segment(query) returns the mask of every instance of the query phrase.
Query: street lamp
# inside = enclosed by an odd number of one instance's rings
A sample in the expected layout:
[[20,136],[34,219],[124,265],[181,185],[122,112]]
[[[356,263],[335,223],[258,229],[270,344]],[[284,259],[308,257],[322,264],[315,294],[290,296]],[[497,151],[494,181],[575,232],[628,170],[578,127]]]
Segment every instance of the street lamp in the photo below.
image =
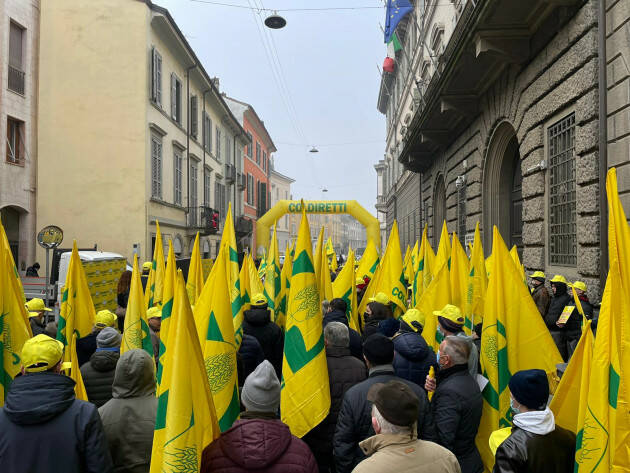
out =
[[317,153],[320,151],[314,146],[308,151],[311,153]]
[[287,21],[282,17],[275,12],[266,18],[264,22],[267,27],[271,29],[280,29],[286,27]]

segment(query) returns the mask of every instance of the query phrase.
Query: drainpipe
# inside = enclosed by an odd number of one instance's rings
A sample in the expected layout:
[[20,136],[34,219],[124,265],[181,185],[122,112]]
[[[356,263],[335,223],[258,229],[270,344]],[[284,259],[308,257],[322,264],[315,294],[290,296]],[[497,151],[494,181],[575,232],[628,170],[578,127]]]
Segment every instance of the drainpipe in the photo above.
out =
[[606,58],[606,2],[600,0],[598,3],[598,64],[599,122],[599,186],[600,236],[600,292],[603,291],[603,286],[605,282],[608,271],[609,262],[608,257],[608,241],[607,237],[608,223],[608,212],[606,190],[605,186],[608,167],[607,152],[607,81]]
[[186,69],[186,76],[187,98],[186,108],[187,112],[187,119],[186,130],[187,136],[186,153],[187,161],[186,159],[187,169],[187,211],[190,212],[190,154],[189,150],[190,146],[190,123],[191,119],[190,106],[190,71],[198,66],[194,64]]

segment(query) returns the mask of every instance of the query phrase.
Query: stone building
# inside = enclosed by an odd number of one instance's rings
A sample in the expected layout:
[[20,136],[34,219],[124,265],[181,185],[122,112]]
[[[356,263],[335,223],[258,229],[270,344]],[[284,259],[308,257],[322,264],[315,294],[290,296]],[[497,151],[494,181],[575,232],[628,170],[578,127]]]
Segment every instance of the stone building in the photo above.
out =
[[377,198],[377,209],[384,214],[387,231],[397,218],[403,248],[418,238],[425,223],[435,246],[442,221],[464,241],[470,239],[478,221],[481,226],[486,255],[490,253],[492,227],[496,225],[509,246],[516,245],[527,270],[539,269],[586,281],[592,298],[598,299],[607,261],[605,232],[607,223],[605,195],[600,194],[608,167],[618,167],[619,187],[628,214],[630,210],[630,144],[630,9],[626,0],[610,0],[601,5],[596,0],[568,0],[563,2],[507,0],[456,1],[439,3],[417,0],[415,9],[397,28],[404,50],[397,52],[395,73],[383,75],[377,108],[387,115],[387,146],[384,160],[376,166],[382,191]]
[[[291,185],[295,180],[281,173],[276,169],[275,160],[271,158],[270,165],[270,173],[269,177],[270,189],[270,209],[281,200],[291,200]],[[284,256],[287,245],[293,243],[290,237],[289,214],[280,217],[276,223],[276,233],[279,249],[279,254]],[[269,231],[273,234],[273,228]]]
[[0,44],[2,48],[0,55],[0,136],[7,138],[1,142],[4,158],[0,162],[0,217],[6,232],[16,265],[21,273],[35,261],[36,241],[36,204],[37,188],[36,184],[38,151],[37,146],[37,119],[39,38],[40,4],[39,0],[5,0],[0,3]]

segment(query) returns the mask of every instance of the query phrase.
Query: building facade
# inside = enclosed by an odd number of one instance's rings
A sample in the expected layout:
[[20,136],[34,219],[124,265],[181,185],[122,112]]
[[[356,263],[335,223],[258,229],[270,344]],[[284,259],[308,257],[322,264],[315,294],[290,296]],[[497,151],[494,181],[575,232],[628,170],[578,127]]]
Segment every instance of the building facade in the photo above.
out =
[[242,184],[245,190],[244,215],[253,225],[251,236],[247,241],[251,252],[256,255],[261,256],[266,249],[258,248],[256,237],[256,222],[258,218],[265,214],[270,207],[269,203],[271,198],[270,191],[270,165],[272,154],[277,151],[269,133],[265,126],[264,122],[258,115],[252,106],[248,104],[229,97],[224,97],[228,105],[239,120],[246,132],[249,142],[244,151],[244,162]]
[[40,0],[4,0],[0,5],[0,46],[2,50],[0,57],[0,136],[6,137],[6,143],[2,148],[5,157],[0,162],[0,218],[7,234],[12,253],[19,271],[23,274],[26,268],[35,262],[36,254],[36,233],[37,162],[38,158],[37,139],[37,120]]
[[[270,207],[272,207],[281,200],[292,200],[291,189],[291,185],[295,180],[283,174],[276,170],[273,158],[270,163],[271,169],[269,179],[271,192],[270,203]],[[276,234],[278,242],[280,254],[284,256],[287,244],[291,244],[289,219],[289,215],[286,214],[276,222]],[[273,233],[273,229],[270,231]]]
[[383,75],[378,103],[379,110],[387,116],[387,149],[381,167],[382,191],[376,199],[388,230],[396,218],[400,227],[402,247],[418,239],[425,224],[434,245],[438,241],[442,220],[463,242],[471,239],[476,223],[480,222],[486,255],[491,252],[492,228],[496,225],[508,245],[517,247],[526,269],[563,274],[568,278],[585,280],[592,298],[598,300],[606,266],[606,225],[606,200],[602,192],[606,170],[617,165],[620,191],[629,212],[630,166],[630,100],[628,94],[630,54],[630,11],[624,1],[599,2],[592,0],[572,0],[563,2],[478,0],[440,3],[417,1],[414,11],[396,28],[404,48],[396,54],[395,72]]
[[39,90],[39,149],[46,158],[38,164],[37,226],[52,224],[60,226],[68,239],[65,245],[76,239],[79,246],[94,246],[130,257],[135,251],[143,261],[152,257],[158,220],[166,247],[171,238],[177,258],[189,256],[197,231],[202,235],[201,250],[204,257],[216,257],[228,203],[232,205],[237,236],[243,236],[242,227],[243,200],[236,176],[243,168],[243,148],[249,141],[246,133],[221,96],[217,79],[210,77],[168,12],[146,0],[105,0],[97,2],[83,0],[70,2],[44,2],[41,11],[41,44],[40,69],[47,79]]

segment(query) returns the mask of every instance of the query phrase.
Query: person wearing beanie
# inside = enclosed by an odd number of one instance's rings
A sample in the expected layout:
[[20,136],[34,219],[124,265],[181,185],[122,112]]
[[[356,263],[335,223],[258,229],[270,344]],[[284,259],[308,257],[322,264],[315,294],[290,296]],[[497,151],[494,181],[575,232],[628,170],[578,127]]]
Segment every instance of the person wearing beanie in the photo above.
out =
[[542,317],[545,317],[551,300],[551,296],[545,284],[546,277],[543,271],[536,271],[530,276],[531,294],[533,299]]
[[277,377],[281,378],[284,344],[284,335],[282,329],[271,320],[271,312],[268,310],[266,297],[259,293],[252,296],[251,309],[244,311],[243,332],[256,338],[262,348],[265,359],[269,361],[274,367]]
[[278,419],[281,386],[271,362],[264,360],[246,379],[242,390],[241,401],[246,410],[242,412],[239,419],[217,439],[203,449],[200,472],[205,473],[220,471],[228,471],[232,473],[243,473],[253,471],[264,471],[270,473],[294,472],[299,473],[318,473],[317,463],[307,445],[301,440],[291,434],[288,426]]
[[12,381],[6,393],[4,406],[0,410],[0,472],[75,473],[113,473],[113,467],[98,410],[92,403],[75,399],[75,381],[61,373],[64,349],[62,342],[41,334],[27,340],[22,347],[20,359],[23,373]]
[[538,369],[518,371],[512,376],[508,384],[510,392],[511,406],[513,413],[513,425],[510,436],[500,444],[496,452],[493,473],[558,473],[574,471],[576,436],[571,432],[556,425],[553,413],[547,406],[549,395],[549,385],[545,371]]
[[360,447],[367,457],[352,471],[356,473],[404,472],[438,473],[460,473],[459,465],[454,455],[443,447],[432,442],[418,439],[415,426],[418,417],[419,399],[409,386],[401,382],[393,380],[386,383],[378,383],[372,386],[367,394],[368,400],[372,402],[371,420],[375,435],[359,443]]
[[468,366],[469,372],[474,379],[479,372],[479,352],[474,342],[473,337],[467,335],[463,330],[465,319],[459,308],[455,305],[447,304],[442,310],[432,312],[437,316],[438,322],[438,330],[444,337],[452,335],[465,339],[470,344],[470,354],[468,358]]
[[105,327],[98,334],[96,338],[97,347],[95,353],[91,356],[89,361],[81,366],[81,373],[88,397],[89,401],[100,407],[112,398],[112,387],[114,380],[117,365],[120,355],[121,334],[114,327]]
[[366,306],[365,313],[363,314],[364,324],[362,336],[364,341],[370,336],[376,333],[380,333],[390,337],[395,334],[399,327],[399,322],[394,317],[388,300],[384,293],[379,293],[374,297],[370,298],[370,302]]
[[344,395],[333,439],[333,449],[336,469],[337,473],[350,473],[357,464],[365,458],[365,454],[359,447],[359,442],[373,435],[374,431],[371,420],[371,411],[372,405],[367,396],[369,390],[375,383],[386,383],[393,380],[399,381],[405,384],[415,393],[419,400],[417,423],[417,434],[419,438],[426,438],[431,428],[429,412],[429,404],[426,393],[422,387],[410,381],[397,377],[392,364],[394,357],[394,345],[392,340],[377,332],[365,340],[363,347],[364,358],[368,369],[368,378],[352,387]]
[[569,339],[567,335],[577,322],[578,328],[580,324],[580,318],[573,315],[563,324],[559,322],[560,317],[566,306],[575,305],[572,294],[569,294],[567,281],[565,277],[561,275],[555,275],[550,281],[553,294],[547,313],[544,320],[559,351],[564,361],[568,362],[568,343]]

